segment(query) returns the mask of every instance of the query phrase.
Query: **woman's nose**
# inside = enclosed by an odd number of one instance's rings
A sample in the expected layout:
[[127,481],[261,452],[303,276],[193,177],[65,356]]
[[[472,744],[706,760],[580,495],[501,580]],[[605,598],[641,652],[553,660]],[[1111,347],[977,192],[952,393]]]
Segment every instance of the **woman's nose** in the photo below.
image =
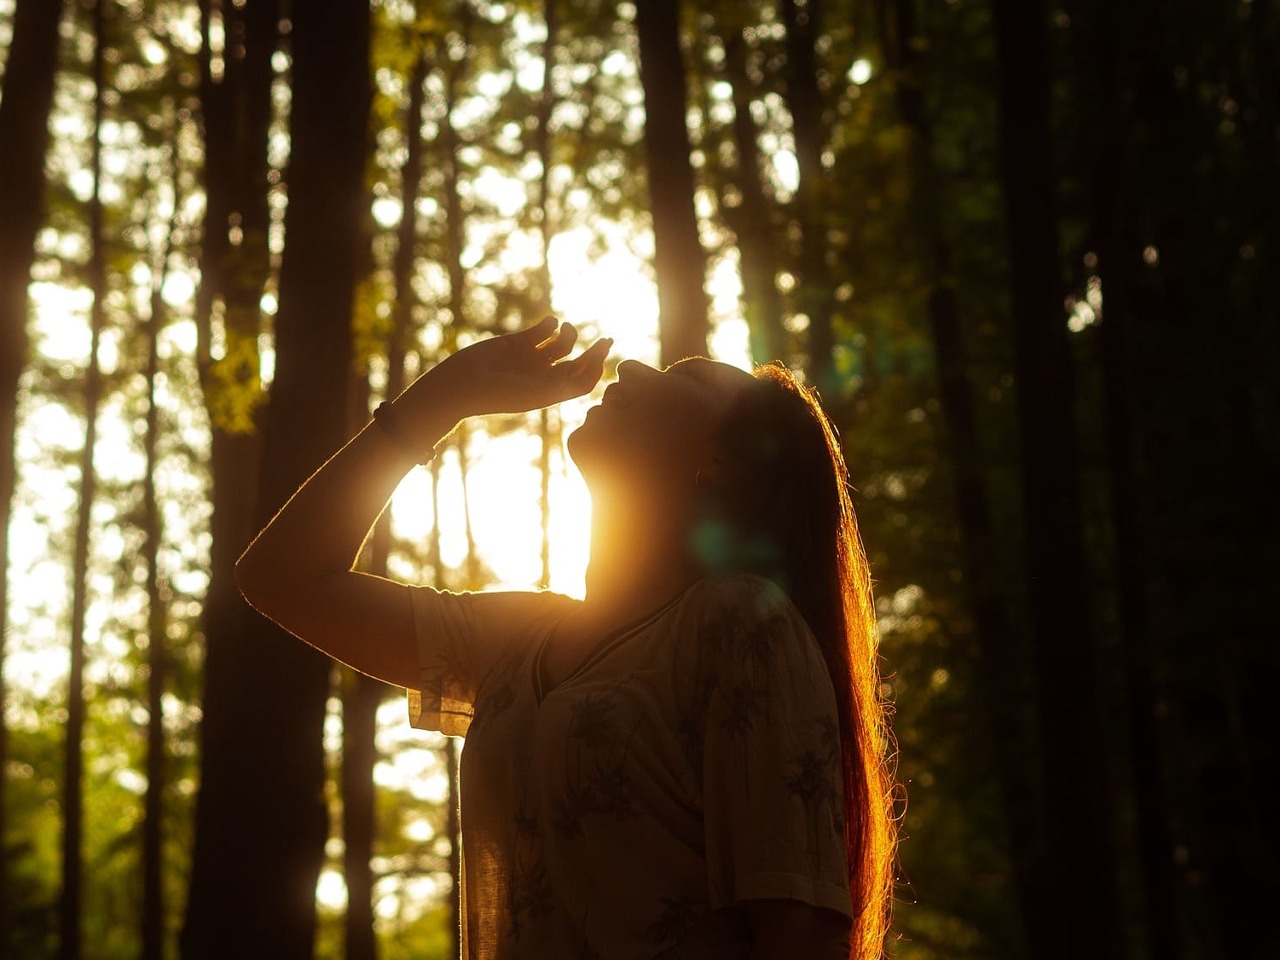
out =
[[657,375],[657,370],[637,360],[628,359],[619,363],[617,367],[618,380],[642,378],[651,375]]

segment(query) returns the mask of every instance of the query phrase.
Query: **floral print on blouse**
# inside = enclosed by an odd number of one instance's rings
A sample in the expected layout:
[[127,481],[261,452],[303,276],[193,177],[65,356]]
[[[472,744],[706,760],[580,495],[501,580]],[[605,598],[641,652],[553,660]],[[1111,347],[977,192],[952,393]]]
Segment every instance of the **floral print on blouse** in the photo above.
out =
[[843,838],[841,763],[835,697],[821,652],[804,621],[784,593],[770,581],[751,576],[724,576],[700,580],[648,616],[603,638],[557,686],[542,690],[540,660],[546,638],[577,601],[553,593],[442,593],[422,587],[412,591],[421,673],[420,689],[408,691],[412,724],[466,738],[461,763],[464,958],[476,960],[737,958],[748,954],[746,919],[733,905],[756,898],[792,899],[852,915]]

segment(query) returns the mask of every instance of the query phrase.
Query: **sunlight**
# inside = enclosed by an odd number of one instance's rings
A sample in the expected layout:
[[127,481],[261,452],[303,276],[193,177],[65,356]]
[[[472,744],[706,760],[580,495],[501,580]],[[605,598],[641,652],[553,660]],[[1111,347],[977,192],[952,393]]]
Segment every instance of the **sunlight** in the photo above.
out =
[[318,878],[316,889],[316,901],[323,908],[336,912],[346,909],[348,894],[345,878],[341,872],[332,868],[325,868]]
[[[658,361],[657,325],[658,303],[649,266],[631,246],[634,235],[621,224],[596,224],[594,228],[580,227],[555,235],[548,255],[554,283],[553,310],[558,318],[579,328],[582,347],[602,336],[614,337],[613,362],[631,357],[655,365]],[[477,552],[495,579],[486,589],[530,589],[541,577],[540,445],[536,414],[529,416],[526,426],[505,434],[494,431],[496,425],[477,420],[470,427],[467,480],[472,530]],[[587,487],[561,444],[551,451],[550,502],[550,590],[581,598],[589,554],[591,504]],[[722,258],[710,270],[707,288],[715,321],[709,352],[718,359],[747,370],[751,368],[747,326],[739,315],[741,284],[736,260]],[[440,460],[440,541],[443,563],[454,569],[464,566],[467,548],[462,479],[456,450],[445,449]],[[405,477],[393,497],[391,511],[397,536],[425,546],[433,528],[429,471],[418,468]],[[537,238],[521,232],[510,239],[500,259],[500,267],[513,272],[537,261]],[[562,441],[580,425],[611,375],[591,395],[563,403],[556,409]]]
[[[584,334],[614,337],[613,356],[656,362],[658,350],[656,339],[658,307],[657,294],[649,266],[627,247],[631,233],[624,224],[598,223],[591,228],[579,227],[556,235],[551,242],[548,258],[554,282],[553,310],[560,319],[575,324]],[[597,253],[592,249],[603,238],[605,252]]]

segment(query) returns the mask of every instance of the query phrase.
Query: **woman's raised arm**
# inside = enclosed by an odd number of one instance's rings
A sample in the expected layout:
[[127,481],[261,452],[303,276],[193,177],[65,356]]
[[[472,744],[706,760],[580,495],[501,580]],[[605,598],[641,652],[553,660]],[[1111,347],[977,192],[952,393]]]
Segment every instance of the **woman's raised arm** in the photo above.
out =
[[534,410],[590,391],[600,378],[610,341],[601,340],[572,360],[565,360],[577,338],[572,326],[547,319],[527,329],[478,342],[450,356],[417,379],[391,406],[385,422],[372,421],[328,460],[294,494],[252,542],[236,564],[236,581],[248,603],[295,635],[357,670],[396,685],[411,687],[418,681],[418,660],[408,586],[351,570],[364,540],[403,476],[466,416]]

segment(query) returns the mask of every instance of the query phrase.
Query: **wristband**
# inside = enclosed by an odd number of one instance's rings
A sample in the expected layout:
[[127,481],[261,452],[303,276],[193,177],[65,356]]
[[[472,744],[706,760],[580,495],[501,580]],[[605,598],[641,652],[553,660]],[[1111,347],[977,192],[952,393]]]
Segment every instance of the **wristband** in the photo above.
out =
[[374,412],[374,420],[391,440],[410,458],[419,465],[427,465],[437,456],[437,448],[433,445],[424,457],[419,454],[413,441],[403,429],[395,417],[392,401],[383,401],[376,408]]

